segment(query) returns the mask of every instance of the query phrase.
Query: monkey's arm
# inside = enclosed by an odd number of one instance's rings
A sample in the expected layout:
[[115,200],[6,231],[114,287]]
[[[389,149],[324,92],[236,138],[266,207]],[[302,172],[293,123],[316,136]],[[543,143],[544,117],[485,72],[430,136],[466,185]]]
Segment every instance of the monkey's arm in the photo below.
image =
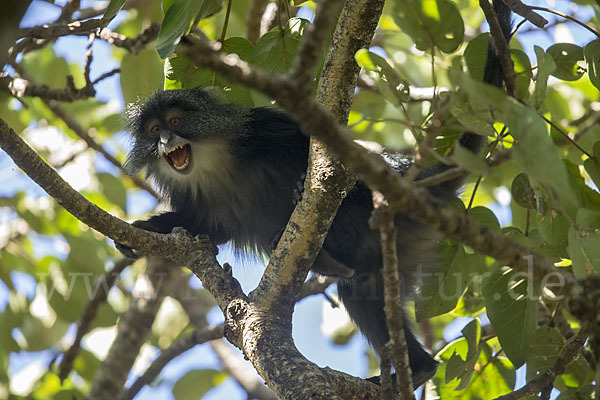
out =
[[[194,235],[198,234],[197,228],[191,224],[189,216],[184,215],[184,213],[174,211],[156,215],[155,215],[146,220],[136,220],[131,225],[153,232],[166,234],[171,232],[174,227],[182,227],[184,228]],[[115,242],[115,246],[124,256],[132,259],[136,259],[140,256],[134,248]]]

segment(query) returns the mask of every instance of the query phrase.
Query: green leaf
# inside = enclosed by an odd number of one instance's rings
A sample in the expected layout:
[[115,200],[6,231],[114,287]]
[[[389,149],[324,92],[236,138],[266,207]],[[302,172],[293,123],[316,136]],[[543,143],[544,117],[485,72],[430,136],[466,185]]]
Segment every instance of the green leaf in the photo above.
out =
[[531,81],[533,77],[532,67],[529,58],[525,52],[521,50],[515,49],[510,50],[512,60],[514,64],[514,69],[517,76],[517,87],[518,95],[519,99],[526,101],[529,97],[529,89]]
[[118,206],[127,214],[127,194],[126,189],[123,184],[121,180],[108,173],[98,173],[97,176],[102,187],[102,191],[109,201]]
[[481,33],[469,42],[464,52],[463,58],[464,57],[469,75],[474,79],[478,81],[483,81],[485,68],[487,60],[490,34],[488,33]]
[[[248,88],[237,84],[233,84],[212,70],[204,68],[198,68],[191,59],[179,55],[176,57],[171,57],[165,61],[165,69],[167,80],[167,86],[171,88],[178,88],[187,89],[199,87],[207,87],[214,88],[228,102],[244,105],[250,107],[255,106]],[[233,37],[224,41],[222,51],[229,54],[237,54],[242,60],[248,60],[252,55],[254,46],[244,38]]]
[[195,19],[199,20],[214,13],[221,7],[222,0],[175,0],[165,11],[166,13],[160,29],[157,42],[155,47],[161,58],[165,59],[174,51],[182,35],[186,33],[190,27],[191,22]]
[[596,88],[600,90],[600,38],[587,44],[584,49],[584,57],[587,64],[588,78],[589,76],[590,81]]
[[80,390],[76,389],[64,389],[66,390],[61,390],[52,395],[52,399],[55,400],[85,400],[86,397]]
[[578,206],[577,197],[569,190],[564,190],[570,186],[566,168],[549,135],[547,126],[535,110],[519,103],[515,100],[508,98],[500,91],[493,87],[476,82],[460,71],[451,70],[451,75],[457,83],[468,93],[471,102],[477,104],[479,109],[486,105],[494,108],[497,117],[509,126],[511,135],[519,141],[513,146],[513,156],[519,167],[544,186],[552,190],[552,194],[558,197],[562,204],[569,214],[573,214]]
[[106,19],[110,19],[114,17],[121,9],[123,7],[127,0],[111,0],[104,13],[103,18]]
[[151,49],[144,49],[136,55],[128,53],[124,56],[121,65],[120,81],[125,103],[132,103],[143,99],[163,88],[163,63],[157,55],[155,51]]
[[[439,352],[436,357],[442,360],[434,379],[434,389],[439,398],[444,400],[485,399],[494,398],[512,391],[515,383],[515,370],[509,361],[501,354],[495,354],[490,346],[485,342],[481,341],[478,345],[480,349],[478,357],[473,367],[476,373],[472,374],[462,374],[462,380],[454,379],[446,384],[445,379],[448,374],[461,374],[464,370],[464,360],[468,358],[469,346],[467,339],[461,338],[452,342]],[[449,366],[454,371],[448,372]],[[458,385],[465,388],[459,390]]]
[[196,400],[200,399],[211,389],[222,383],[228,375],[224,372],[210,369],[199,369],[187,372],[184,376],[177,381],[173,387],[173,394],[176,400]]
[[384,58],[365,49],[361,49],[356,53],[355,58],[359,66],[376,73],[378,78],[376,82],[380,91],[386,99],[396,106],[409,100],[409,84],[406,80],[402,79],[398,73],[390,66]]
[[97,274],[102,274],[105,272],[104,263],[108,256],[107,246],[105,242],[101,240],[88,230],[77,235],[73,235],[66,233],[62,234],[67,241],[70,248],[69,254],[65,263],[62,268],[64,273],[73,273],[75,274],[83,272]]
[[487,163],[478,155],[458,144],[458,140],[453,147],[453,151],[450,157],[456,164],[474,174],[479,175],[488,175],[491,171],[491,169]]
[[477,206],[470,209],[468,213],[471,217],[478,221],[479,223],[493,231],[500,232],[500,225],[495,215],[489,208],[481,206]]
[[445,380],[447,384],[454,379],[458,378],[460,383],[455,390],[460,390],[466,388],[469,384],[481,351],[479,344],[481,337],[481,327],[478,320],[474,319],[462,329],[462,333],[467,342],[467,353],[464,359],[456,353],[451,356],[447,363]]
[[455,4],[448,0],[394,0],[394,21],[406,34],[410,35],[418,49],[424,51],[431,49],[434,46],[438,48],[443,52],[448,53],[455,51],[462,42],[464,34],[464,22]]
[[420,293],[416,300],[415,309],[417,321],[443,314],[455,308],[459,299],[466,289],[469,283],[475,274],[481,270],[482,263],[479,255],[475,254],[467,254],[462,245],[460,245],[446,241],[442,243],[440,253],[440,266],[430,278],[426,274]]
[[530,333],[536,329],[537,297],[528,283],[527,274],[518,272],[508,267],[501,267],[494,270],[489,278],[483,281],[483,292],[485,299],[487,314],[498,336],[499,341],[506,354],[516,367],[520,367],[527,359],[528,339]]
[[579,205],[577,199],[571,190],[565,189],[570,187],[567,169],[552,140],[548,133],[546,124],[534,109],[525,106],[511,99],[512,106],[509,111],[501,117],[509,125],[511,135],[518,141],[513,147],[513,157],[518,166],[532,178],[552,191],[552,195],[556,196],[564,208],[570,215],[574,214]]
[[70,324],[58,318],[51,327],[45,326],[43,322],[39,319],[28,314],[24,320],[23,324],[20,329],[26,341],[26,351],[40,351],[55,347],[66,332]]
[[291,18],[282,31],[277,27],[263,35],[258,42],[251,58],[251,62],[269,73],[284,73],[291,67],[298,45],[308,21],[297,18]]
[[537,210],[537,202],[535,192],[531,186],[529,179],[526,173],[519,173],[514,179],[511,185],[511,194],[516,203],[525,208],[533,210]]
[[42,83],[52,88],[64,89],[66,86],[66,77],[69,73],[69,66],[65,59],[57,56],[51,46],[47,46],[38,51],[26,53],[20,65],[26,69],[30,75],[34,76],[37,83]]
[[534,91],[531,96],[530,101],[533,107],[538,108],[545,99],[547,86],[548,77],[556,71],[556,64],[553,58],[544,52],[543,49],[538,46],[534,46],[538,64],[537,67],[537,74]]
[[549,47],[545,52],[554,59],[556,65],[556,69],[552,74],[553,76],[566,81],[574,81],[579,79],[583,75],[584,71],[577,63],[584,60],[584,53],[582,47],[568,43],[558,43]]
[[538,229],[543,239],[549,244],[555,246],[563,244],[567,241],[569,225],[568,221],[561,215],[551,209],[543,216],[538,216]]
[[567,250],[573,264],[573,271],[576,277],[580,279],[584,279],[595,271],[600,271],[600,233],[597,231],[592,231],[585,229],[578,231],[575,226],[570,226],[568,234],[568,245]]
[[583,165],[586,171],[590,176],[597,188],[600,188],[600,140],[594,144],[593,149],[593,157],[589,158],[584,161]]
[[83,378],[88,381],[91,381],[94,377],[97,370],[100,364],[100,360],[92,353],[84,349],[80,349],[74,362],[73,367],[76,372]]
[[225,40],[222,45],[222,51],[229,54],[237,54],[241,60],[248,61],[250,60],[254,51],[254,45],[246,39],[242,37],[232,37]]
[[554,328],[543,326],[531,332],[528,340],[527,359],[527,381],[537,377],[547,371],[553,365],[561,350],[564,344],[564,340],[561,334]]

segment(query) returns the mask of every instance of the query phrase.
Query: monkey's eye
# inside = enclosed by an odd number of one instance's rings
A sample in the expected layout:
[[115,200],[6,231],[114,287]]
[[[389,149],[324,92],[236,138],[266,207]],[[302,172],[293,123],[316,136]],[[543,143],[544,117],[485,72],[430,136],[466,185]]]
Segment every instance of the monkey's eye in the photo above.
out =
[[159,124],[154,124],[150,126],[149,131],[152,133],[159,133],[161,129]]
[[174,117],[170,119],[169,122],[172,126],[176,126],[179,125],[180,121],[180,118],[178,117]]

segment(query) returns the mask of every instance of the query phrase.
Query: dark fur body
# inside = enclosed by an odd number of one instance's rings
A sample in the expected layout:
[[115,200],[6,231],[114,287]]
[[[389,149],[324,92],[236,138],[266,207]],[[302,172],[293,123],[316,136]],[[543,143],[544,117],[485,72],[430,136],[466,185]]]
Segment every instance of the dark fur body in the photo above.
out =
[[[273,239],[287,223],[295,204],[294,187],[307,168],[309,140],[300,130],[298,124],[285,114],[271,109],[248,109],[233,105],[222,104],[201,89],[160,92],[141,105],[129,109],[130,126],[133,133],[133,147],[127,164],[134,173],[144,168],[170,202],[172,211],[133,224],[154,231],[168,234],[174,227],[181,226],[193,234],[208,234],[215,243],[232,242],[236,248],[264,254],[270,254]],[[320,272],[332,270],[324,265],[329,260],[355,272],[352,276],[339,279],[338,292],[351,317],[378,352],[389,338],[383,308],[382,259],[378,232],[369,227],[368,221],[373,209],[371,191],[359,181],[341,204],[313,270]],[[395,221],[398,228],[398,249],[399,269],[405,284],[404,293],[410,293],[415,282],[414,276],[419,267],[434,268],[436,263],[436,244],[441,237],[431,229],[403,214],[398,214]],[[421,384],[435,373],[436,363],[404,324],[414,382]],[[159,142],[164,138],[175,143],[188,143],[191,147],[191,165],[183,173],[172,168],[162,156]],[[431,193],[444,200],[453,198],[462,181],[458,179],[429,188]],[[486,68],[486,80],[498,86],[502,85],[502,72],[492,50]],[[460,140],[461,145],[478,152],[486,138],[466,132]],[[400,174],[408,170],[411,160],[394,155],[383,155],[387,162]],[[510,32],[509,11],[498,1],[495,7],[508,38]],[[450,166],[440,164],[424,169],[420,179],[441,172]],[[177,126],[169,126],[168,113],[172,108],[178,111]],[[127,255],[135,255],[130,249],[117,245]],[[147,127],[160,126],[152,134]]]

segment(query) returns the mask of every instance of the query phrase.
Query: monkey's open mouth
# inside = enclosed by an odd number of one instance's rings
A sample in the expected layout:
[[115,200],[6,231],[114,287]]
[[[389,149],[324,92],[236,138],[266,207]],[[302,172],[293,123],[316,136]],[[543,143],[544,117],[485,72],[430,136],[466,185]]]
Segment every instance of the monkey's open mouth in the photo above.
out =
[[178,171],[183,171],[189,166],[191,158],[192,153],[190,144],[189,143],[183,144],[168,152],[163,153],[163,156],[171,166]]

